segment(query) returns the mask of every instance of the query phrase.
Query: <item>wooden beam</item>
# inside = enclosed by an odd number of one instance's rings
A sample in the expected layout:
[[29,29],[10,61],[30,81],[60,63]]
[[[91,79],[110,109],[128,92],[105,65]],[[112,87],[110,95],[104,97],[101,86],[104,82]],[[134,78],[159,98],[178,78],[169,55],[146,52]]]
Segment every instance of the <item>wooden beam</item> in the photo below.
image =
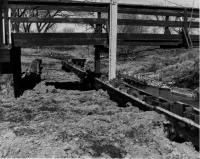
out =
[[[94,48],[95,46],[95,61],[94,65],[95,69],[95,73],[100,73],[100,48],[103,46],[99,45],[95,45]],[[95,30],[96,33],[102,33],[102,25],[101,24],[97,24]],[[101,12],[98,12],[97,14],[97,18],[100,19],[101,19]]]
[[11,56],[10,59],[11,57],[11,63],[13,76],[14,86],[14,92],[15,98],[19,97],[21,94],[21,48],[19,47],[13,47],[10,52]]
[[[20,47],[27,47],[27,48],[35,46],[59,46],[76,45],[104,45],[107,41],[107,39],[94,39],[90,40],[80,39],[69,39],[69,38],[65,40],[57,39],[49,41],[45,40],[15,40],[15,45],[13,46]],[[130,41],[117,40],[117,45],[124,45],[141,46],[152,46],[169,45],[177,45],[181,43],[177,41],[141,41]]]
[[15,5],[30,5],[28,6],[37,5],[41,5],[58,6],[74,6],[81,7],[79,6],[95,7],[104,7],[108,5],[105,3],[94,2],[80,1],[75,1],[71,0],[73,1],[59,0],[33,0],[35,1],[31,0],[8,0],[8,4]]
[[[166,6],[150,5],[146,5],[130,4],[118,4],[119,8],[125,8],[134,9],[132,10],[137,9],[147,9],[151,10],[149,9],[158,10],[174,11],[178,12],[183,11],[183,7],[178,7],[170,6]],[[189,8],[184,7],[185,8],[189,11],[191,12],[193,9],[193,12],[199,12],[199,8],[195,8],[187,7]]]
[[[88,12],[108,12],[108,7],[103,6],[99,7],[94,6],[96,7],[90,6],[91,7],[85,6],[78,6],[80,7],[74,6],[62,6],[56,5],[58,6],[40,5],[24,5],[14,4],[10,4],[8,7],[12,9],[23,9],[40,10],[53,10],[70,11]],[[132,14],[147,15],[152,15],[169,16],[183,17],[185,12],[177,11],[166,10],[150,9],[142,9],[142,6],[141,9],[135,8],[136,9],[130,8],[122,8],[118,7],[118,13]],[[192,17],[197,18],[199,18],[199,12],[193,12]],[[191,17],[191,13],[189,11],[187,15],[189,17]]]
[[[105,33],[13,33],[14,43],[15,46],[29,47],[34,46],[48,46],[75,45],[107,45],[107,34]],[[160,44],[165,45],[165,43],[169,45],[173,43],[174,44],[180,43],[182,40],[182,35],[175,35],[153,34],[132,34],[118,33],[117,35],[118,41],[118,45],[149,45],[147,44],[153,45],[153,44],[157,46]],[[193,36],[190,38],[194,39],[197,39],[197,36]]]
[[[170,29],[169,31],[169,27],[165,27],[164,35],[165,34],[171,34]],[[169,21],[169,16],[166,16],[165,19],[165,21]]]
[[8,2],[7,4],[8,0],[5,0],[4,7],[4,27],[5,31],[4,29],[5,35],[5,44],[8,45],[10,41],[9,37],[10,38],[9,30],[10,32],[9,18],[9,13],[8,4],[7,6]]
[[3,62],[10,62],[10,48],[8,47],[4,47],[6,46],[2,47],[1,45],[0,50],[0,63]]
[[12,16],[11,21],[16,22],[26,22],[39,23],[43,23],[41,22],[46,23],[79,23],[94,24],[104,24],[106,23],[106,19],[90,18],[38,18],[34,17],[28,18],[17,18],[13,17]]
[[[130,19],[119,19],[118,21],[118,25],[128,25],[143,26],[152,26],[167,27],[182,27],[184,26],[184,22],[176,21],[165,21],[149,20],[138,20],[132,19],[134,20]],[[191,24],[191,28],[199,28],[199,22],[192,22]],[[189,26],[189,22],[187,22],[187,26]]]
[[[104,7],[109,5],[109,3],[92,2],[84,1],[77,1],[55,0],[20,0],[8,0],[8,4],[26,5],[52,5],[56,4],[64,6],[87,6],[92,7],[90,6]],[[183,8],[182,7],[164,6],[149,5],[145,5],[127,4],[120,3],[118,4],[119,8],[137,9],[150,9],[159,10],[157,9],[164,10],[178,11],[182,11]],[[188,11],[192,11],[193,10],[194,12],[199,11],[199,8],[191,8],[187,7]]]
[[[43,40],[50,39],[48,40],[61,39],[83,39],[89,40],[96,39],[103,39],[107,38],[107,33],[13,33],[13,34],[14,39],[18,39],[21,40],[21,39],[26,40],[43,39]],[[182,37],[182,35],[176,34],[167,35],[161,34],[141,34],[129,33],[131,34],[123,33],[118,33],[117,36],[118,39],[127,40],[167,40],[174,40],[176,41],[181,39]],[[191,37],[197,39],[198,37],[198,35],[191,35]]]
[[115,79],[116,77],[116,62],[117,46],[117,9],[118,7],[117,0],[111,0],[110,3],[110,10],[109,15],[110,13],[109,26],[110,33],[109,36],[109,80]]
[[[140,9],[136,8],[138,9],[128,8],[119,8],[118,11],[118,13],[132,14],[145,15],[149,15],[164,16],[169,16],[182,17],[184,16],[184,12],[178,11],[166,10],[150,9],[142,9],[142,8]],[[199,12],[195,13],[193,13],[192,17],[197,18],[199,18],[199,14],[198,14]],[[191,14],[189,13],[186,15],[189,17],[191,17]]]
[[[89,18],[37,18],[33,17],[29,18],[18,18],[12,17],[10,18],[12,22],[22,22],[43,23],[79,23],[84,24],[82,23],[89,24],[106,24],[107,19]],[[129,19],[118,19],[118,25],[125,25],[144,26],[150,26],[169,27],[184,27],[185,22],[175,21],[167,21],[151,20],[147,20]],[[199,22],[191,22],[190,28],[199,28]],[[189,26],[190,21],[189,23],[188,21],[186,25]]]
[[21,9],[42,10],[52,10],[69,11],[86,12],[108,12],[108,7],[96,7],[90,6],[92,7],[84,6],[79,6],[81,7],[73,6],[57,6],[59,5],[55,6],[41,5],[15,5],[11,4],[10,3],[9,8],[14,9]]
[[200,37],[199,35],[190,35],[191,39],[194,40],[199,41]]
[[[107,34],[105,33],[15,33],[13,34],[14,42],[15,46],[29,47],[34,46],[48,46],[75,45],[103,45],[107,44]],[[118,45],[143,45],[148,46],[148,44],[157,46],[161,44],[164,45],[176,44],[181,42],[182,40],[182,35],[175,35],[153,34],[132,34],[118,33],[117,35],[118,41]],[[196,36],[191,36],[192,39],[198,39],[198,37]]]

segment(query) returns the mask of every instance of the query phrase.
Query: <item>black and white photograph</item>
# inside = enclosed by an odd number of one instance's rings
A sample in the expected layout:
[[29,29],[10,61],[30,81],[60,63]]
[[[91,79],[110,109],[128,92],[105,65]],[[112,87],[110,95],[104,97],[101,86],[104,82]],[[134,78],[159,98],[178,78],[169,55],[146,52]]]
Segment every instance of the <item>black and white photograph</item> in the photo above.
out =
[[72,158],[91,159],[95,158],[150,159],[200,159],[200,118],[199,95],[200,13],[200,0],[194,0],[0,0],[0,158]]

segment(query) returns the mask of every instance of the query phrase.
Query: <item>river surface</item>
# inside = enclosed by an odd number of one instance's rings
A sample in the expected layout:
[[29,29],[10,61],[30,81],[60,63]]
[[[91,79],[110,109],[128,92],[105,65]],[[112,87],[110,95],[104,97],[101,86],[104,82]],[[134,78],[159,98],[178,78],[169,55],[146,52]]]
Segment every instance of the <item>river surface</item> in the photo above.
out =
[[194,99],[190,98],[177,95],[173,94],[171,94],[170,90],[159,89],[155,87],[145,86],[136,86],[136,87],[145,91],[148,92],[148,93],[158,97],[164,97],[162,98],[167,99],[171,101],[180,101],[180,102],[188,104],[193,106],[199,109],[199,101],[198,99]]

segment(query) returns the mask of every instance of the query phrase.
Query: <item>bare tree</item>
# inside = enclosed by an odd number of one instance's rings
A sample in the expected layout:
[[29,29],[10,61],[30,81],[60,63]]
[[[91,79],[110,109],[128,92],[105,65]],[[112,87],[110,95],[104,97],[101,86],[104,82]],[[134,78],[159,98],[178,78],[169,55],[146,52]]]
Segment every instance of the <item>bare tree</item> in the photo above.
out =
[[[13,9],[12,12],[12,17],[17,17],[28,18],[32,17],[41,18],[51,18],[60,17],[64,18],[77,17],[82,17],[91,16],[92,14],[93,13],[81,12],[62,11],[58,10],[38,10],[20,9]],[[12,27],[13,31],[18,33],[21,32],[27,33],[34,32],[41,33],[52,32],[51,29],[52,28],[55,30],[56,23],[45,23],[37,22],[39,23],[25,22],[20,22],[22,23],[14,22],[16,23],[12,23]]]

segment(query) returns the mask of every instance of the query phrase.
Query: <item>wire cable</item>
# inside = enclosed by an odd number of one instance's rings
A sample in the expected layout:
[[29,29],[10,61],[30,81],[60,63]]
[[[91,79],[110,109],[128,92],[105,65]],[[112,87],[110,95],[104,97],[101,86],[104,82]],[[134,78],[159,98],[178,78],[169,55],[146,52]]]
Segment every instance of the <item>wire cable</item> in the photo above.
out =
[[167,1],[169,3],[170,3],[180,6],[185,7],[185,6],[178,4],[174,2],[168,1],[170,0],[164,0]]

